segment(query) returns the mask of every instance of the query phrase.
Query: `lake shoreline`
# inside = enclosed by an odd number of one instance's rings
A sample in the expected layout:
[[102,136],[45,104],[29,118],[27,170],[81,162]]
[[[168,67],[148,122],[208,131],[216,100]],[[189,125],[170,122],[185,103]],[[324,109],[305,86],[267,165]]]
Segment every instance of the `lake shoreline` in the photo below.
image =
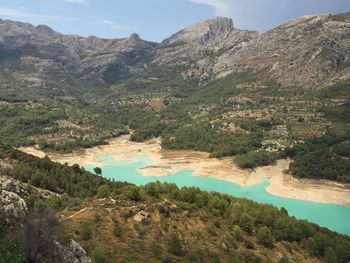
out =
[[[275,165],[260,167],[253,170],[241,169],[234,164],[231,158],[210,158],[208,153],[191,151],[166,150],[161,148],[159,139],[155,139],[145,142],[139,143],[130,141],[128,134],[114,139],[109,140],[109,144],[76,151],[70,154],[48,153],[48,156],[53,160],[62,163],[72,164],[77,163],[82,166],[100,166],[103,170],[103,164],[98,160],[102,156],[110,156],[116,160],[126,162],[133,161],[143,157],[148,157],[152,161],[151,165],[139,169],[138,171],[144,176],[166,176],[178,172],[186,170],[192,170],[194,176],[208,177],[227,181],[243,187],[251,186],[259,183],[265,180],[269,180],[269,184],[265,190],[269,193],[275,196],[308,201],[320,203],[350,206],[350,189],[341,184],[327,181],[308,180],[295,178],[282,172],[288,168],[290,160],[278,160]],[[22,147],[18,150],[40,157],[45,156],[45,153],[32,147]]]

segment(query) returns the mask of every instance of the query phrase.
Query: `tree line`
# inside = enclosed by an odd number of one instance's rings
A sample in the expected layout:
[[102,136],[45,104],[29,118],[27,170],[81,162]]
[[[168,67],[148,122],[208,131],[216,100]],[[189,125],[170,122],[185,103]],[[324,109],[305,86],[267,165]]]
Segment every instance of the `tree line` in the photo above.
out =
[[296,145],[295,147],[286,149],[284,154],[287,156],[293,158],[293,162],[291,163],[289,168],[292,174],[302,178],[319,179],[323,179],[339,181],[345,183],[350,183],[350,161],[349,157],[350,151],[350,130],[337,131],[333,130],[328,130],[325,135],[317,138],[312,138],[306,139],[304,143]]
[[[174,184],[151,183],[140,187],[124,183],[110,181],[99,176],[85,171],[77,165],[69,166],[53,162],[47,157],[42,159],[22,153],[14,149],[0,146],[1,159],[11,159],[15,167],[9,174],[23,182],[24,182],[65,195],[61,197],[50,198],[46,200],[27,200],[29,207],[63,209],[68,205],[74,204],[76,198],[82,199],[94,197],[109,197],[127,199],[137,203],[152,197],[155,201],[167,199],[176,202],[186,210],[195,211],[202,209],[209,217],[230,222],[235,236],[254,236],[263,246],[272,247],[278,242],[290,242],[307,251],[310,255],[322,258],[335,258],[336,262],[348,262],[350,258],[350,238],[335,233],[314,224],[288,216],[288,212],[284,209],[278,209],[270,205],[264,205],[244,199],[240,199],[224,194],[206,192],[194,187],[179,188]],[[98,167],[95,173],[103,173]],[[177,243],[176,237],[173,243]]]

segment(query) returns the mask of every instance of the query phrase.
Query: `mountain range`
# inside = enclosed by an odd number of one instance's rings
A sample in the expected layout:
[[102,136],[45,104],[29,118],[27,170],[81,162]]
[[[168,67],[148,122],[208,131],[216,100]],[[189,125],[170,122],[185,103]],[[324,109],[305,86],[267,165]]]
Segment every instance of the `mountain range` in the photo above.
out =
[[235,28],[230,18],[219,17],[185,28],[159,43],[144,41],[136,33],[125,39],[102,39],[95,37],[86,38],[75,35],[63,35],[44,25],[34,26],[24,23],[7,20],[0,20],[0,61],[15,65],[15,70],[9,70],[6,74],[6,67],[2,69],[2,76],[36,86],[45,85],[45,81],[54,74],[68,75],[81,80],[94,80],[98,79],[98,83],[110,85],[127,78],[144,76],[151,77],[158,68],[171,68],[182,80],[191,80],[195,85],[202,86],[233,73],[250,71],[255,72],[263,72],[283,86],[304,86],[312,88],[331,85],[339,81],[350,80],[350,13],[334,15],[328,13],[324,14],[305,16],[288,22],[263,33]]

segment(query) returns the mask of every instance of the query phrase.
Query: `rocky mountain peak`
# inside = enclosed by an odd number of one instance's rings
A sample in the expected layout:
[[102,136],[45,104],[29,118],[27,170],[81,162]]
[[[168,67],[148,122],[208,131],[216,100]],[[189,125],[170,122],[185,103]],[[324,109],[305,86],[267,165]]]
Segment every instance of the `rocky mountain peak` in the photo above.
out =
[[232,18],[222,17],[218,17],[213,19],[207,20],[186,28],[173,35],[169,38],[163,41],[163,44],[168,45],[166,44],[185,43],[191,43],[195,42],[205,44],[203,43],[217,42],[217,40],[222,40],[222,38],[226,38],[230,32],[234,30]]
[[57,33],[58,32],[56,32],[51,28],[45,25],[38,25],[37,27],[36,25],[36,30],[39,34],[47,36],[51,36]]
[[310,15],[291,20],[270,30],[247,42],[232,49],[220,58],[218,60],[215,66],[217,73],[223,76],[223,72],[233,72],[241,70],[247,71],[251,70],[255,71],[264,70],[268,72],[283,85],[307,85],[316,87],[336,78],[348,79],[349,52],[350,38],[348,37],[350,32],[346,22],[347,14],[340,14],[333,16],[329,13],[324,14]]
[[216,18],[202,22],[202,24],[208,24],[210,30],[218,32],[226,32],[231,30],[234,29],[234,24],[232,19],[227,17],[216,17]]
[[129,38],[130,40],[134,40],[138,41],[141,40],[140,36],[136,33],[132,33],[134,34],[131,34]]
[[302,30],[313,29],[314,29],[320,26],[329,19],[332,15],[329,13],[323,13],[325,14],[306,15],[289,21],[271,30],[276,30],[280,29],[285,30],[293,30],[297,28],[301,28]]
[[136,33],[132,33],[134,34],[131,34],[128,40],[128,43],[131,45],[139,45],[142,41],[142,40],[138,34]]
[[[103,75],[105,71],[113,72],[113,79],[121,79],[130,70],[139,67],[143,71],[145,63],[174,66],[185,68],[181,75],[184,79],[196,79],[203,85],[216,78],[220,78],[234,72],[249,71],[263,71],[270,72],[272,77],[285,85],[300,84],[319,85],[335,78],[349,79],[349,43],[350,13],[345,13],[333,15],[326,13],[322,14],[304,16],[287,22],[261,34],[256,31],[242,30],[235,28],[231,18],[219,17],[204,21],[185,28],[166,39],[160,44],[142,40],[138,34],[134,33],[130,37],[121,39],[101,39],[97,37],[86,38],[73,35],[63,35],[46,26],[33,26],[27,23],[5,20],[0,20],[0,44],[11,50],[19,49],[22,59],[34,53],[25,44],[29,43],[45,56],[51,59],[50,63],[51,69],[62,72],[67,71],[85,79],[93,79]],[[43,60],[38,65],[39,70],[48,62]]]

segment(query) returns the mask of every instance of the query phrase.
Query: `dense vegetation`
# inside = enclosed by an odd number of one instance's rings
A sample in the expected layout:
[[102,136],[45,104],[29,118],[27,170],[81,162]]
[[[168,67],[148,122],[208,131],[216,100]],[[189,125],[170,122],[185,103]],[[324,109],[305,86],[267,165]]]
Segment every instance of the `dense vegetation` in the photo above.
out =
[[62,255],[57,254],[58,248],[56,242],[59,242],[64,245],[66,240],[63,234],[63,230],[62,226],[55,216],[50,210],[42,209],[30,209],[24,218],[16,218],[20,221],[10,220],[0,211],[0,262],[5,263],[43,262],[43,257],[46,262],[60,262],[59,255],[62,259]]
[[106,185],[109,187],[114,187],[119,188],[125,184],[122,183],[112,182],[100,176],[94,175],[81,168],[76,164],[72,166],[64,165],[56,162],[52,162],[47,156],[41,159],[30,155],[24,154],[23,152],[2,146],[0,147],[1,155],[6,158],[7,157],[18,162],[14,169],[9,172],[13,177],[25,183],[61,194],[65,193],[73,197],[83,198],[96,196],[100,186]]
[[249,134],[239,133],[235,133],[223,131],[209,123],[199,123],[182,127],[178,129],[173,133],[166,135],[162,142],[162,147],[169,149],[177,149],[182,150],[184,149],[210,152],[213,157],[217,157],[230,156],[238,154],[243,154],[252,149],[260,148],[262,136],[258,133]]
[[251,151],[245,154],[235,156],[235,161],[239,167],[244,168],[255,168],[259,166],[264,166],[273,164],[280,156],[278,153],[265,151],[263,150],[259,150],[261,151]]
[[0,214],[0,262],[3,263],[7,262],[16,263],[20,263],[24,262],[25,257],[23,251],[23,240],[22,240],[20,235],[14,234],[11,230],[10,225],[6,220],[3,214],[1,212]]
[[[80,147],[88,148],[96,145],[105,144],[107,139],[127,133],[125,126],[115,119],[106,114],[103,117],[96,112],[76,113],[71,112],[64,108],[63,104],[53,101],[44,103],[34,102],[26,106],[19,104],[0,106],[0,134],[2,142],[13,146],[22,146],[38,144],[41,149],[46,150],[53,150],[61,152],[69,152]],[[77,124],[73,124],[70,119],[77,119]]]
[[[40,159],[3,146],[0,150],[1,158],[13,164],[14,170],[2,171],[20,180],[65,195],[44,199],[31,194],[27,200],[28,206],[34,210],[32,217],[37,217],[42,208],[69,214],[87,205],[94,207],[88,214],[88,218],[74,217],[64,223],[66,234],[81,241],[96,262],[109,262],[108,259],[117,257],[122,261],[138,260],[147,258],[151,261],[173,261],[212,262],[216,259],[231,259],[235,262],[251,262],[276,261],[275,253],[280,254],[280,262],[288,262],[288,258],[302,261],[310,257],[316,257],[327,262],[346,262],[350,260],[350,239],[308,222],[289,217],[285,209],[277,209],[271,206],[258,204],[254,202],[221,194],[204,192],[196,188],[179,188],[173,184],[152,183],[142,187],[116,182],[112,182],[87,172],[75,165],[69,166],[51,162],[47,157]],[[6,224],[1,223],[1,229],[0,244],[6,239],[6,246],[1,246],[0,252],[10,255],[17,253],[19,260],[10,262],[21,262],[23,253],[28,258],[28,249],[20,253],[21,246],[12,245],[20,240],[13,236],[6,235]],[[130,217],[141,208],[151,212],[152,217],[141,224],[134,224]],[[106,202],[113,197],[112,204],[116,212],[108,215],[102,207],[112,207],[107,204],[103,205],[98,202]],[[113,222],[112,240],[107,239],[106,228],[100,228]],[[33,178],[25,175],[28,173],[38,175]],[[59,238],[52,227],[54,237]],[[95,199],[95,197],[103,197],[108,199]],[[30,229],[35,229],[36,226],[31,225]],[[270,256],[268,250],[274,251]],[[145,246],[139,246],[140,241]],[[46,218],[55,225],[54,221]]]
[[12,145],[17,146],[25,145],[34,143],[34,141],[29,139],[32,136],[44,133],[45,128],[46,129],[46,133],[50,131],[48,129],[56,129],[55,121],[62,118],[65,118],[65,114],[62,110],[54,109],[46,107],[42,107],[35,109],[29,109],[23,106],[17,106],[13,107],[9,106],[0,106],[0,128],[0,134],[2,141],[8,143]]
[[350,130],[340,132],[328,131],[324,136],[317,138],[312,138],[308,139],[302,144],[297,146],[293,149],[287,149],[286,151],[288,155],[294,158],[294,162],[291,163],[290,167],[290,171],[297,176],[305,178],[335,180],[350,184],[350,162],[349,158],[350,148]]
[[[140,142],[156,137],[162,137],[162,147],[169,149],[184,149],[206,151],[210,153],[212,157],[237,156],[234,160],[240,167],[250,168],[273,163],[276,158],[284,157],[284,149],[308,138],[321,136],[328,127],[335,126],[345,130],[349,125],[348,81],[344,80],[332,86],[313,91],[300,87],[284,87],[270,78],[265,72],[244,72],[233,74],[198,87],[195,82],[183,80],[178,74],[179,68],[159,68],[147,70],[134,78],[116,80],[116,86],[107,86],[94,81],[80,82],[72,76],[66,78],[66,82],[59,84],[61,75],[52,74],[49,80],[50,88],[28,88],[28,96],[23,96],[22,91],[25,86],[10,79],[3,78],[0,84],[0,131],[1,141],[10,146],[36,145],[41,149],[47,151],[71,152],[80,147],[86,148],[108,143],[108,139],[132,132],[131,140]],[[318,177],[345,182],[347,160],[344,156],[340,158],[324,152],[322,156],[326,163],[332,163],[333,169],[327,171],[333,175],[322,175]],[[295,162],[300,164],[299,169],[292,165],[291,169],[299,176],[316,178],[317,168],[313,169],[313,175],[302,174],[302,167],[308,166],[308,171],[312,169],[299,154]],[[334,167],[343,167],[337,173],[333,173]],[[305,151],[300,147],[296,147],[294,151]],[[142,80],[154,77],[149,83]],[[6,65],[11,68],[17,65]]]

